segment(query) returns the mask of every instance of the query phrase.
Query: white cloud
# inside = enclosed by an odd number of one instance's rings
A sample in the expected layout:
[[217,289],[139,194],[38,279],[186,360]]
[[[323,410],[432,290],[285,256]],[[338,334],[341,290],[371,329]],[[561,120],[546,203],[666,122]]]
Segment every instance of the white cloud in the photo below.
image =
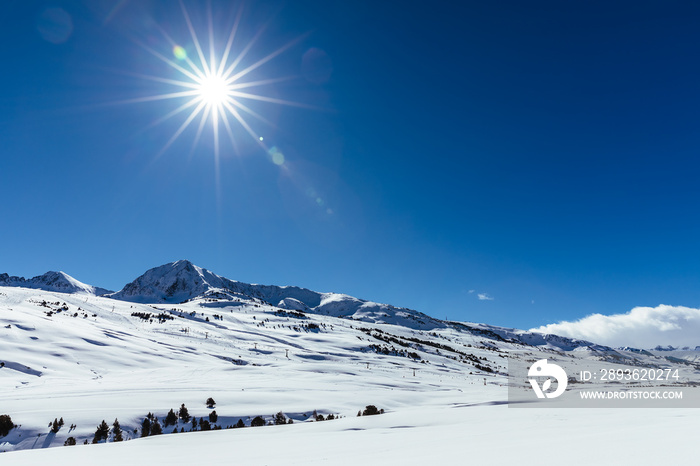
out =
[[530,331],[556,334],[569,337],[583,339],[597,343],[615,347],[626,346],[648,349],[658,345],[680,347],[687,346],[691,347],[700,346],[700,309],[678,306],[660,305],[654,308],[648,307],[637,307],[626,313],[607,316],[599,314],[594,314],[573,322],[565,321],[536,328]]
[[477,295],[479,300],[493,300],[495,299],[486,293],[478,293]]

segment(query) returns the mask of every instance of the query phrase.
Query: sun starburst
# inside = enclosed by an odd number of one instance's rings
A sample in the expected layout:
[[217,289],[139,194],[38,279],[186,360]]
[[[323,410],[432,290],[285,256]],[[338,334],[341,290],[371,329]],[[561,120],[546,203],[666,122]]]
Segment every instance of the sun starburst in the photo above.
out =
[[243,10],[239,8],[224,46],[217,50],[211,8],[208,8],[208,58],[205,53],[184,3],[180,0],[180,5],[189,33],[190,48],[197,54],[191,59],[185,47],[172,38],[165,30],[160,30],[172,51],[172,59],[170,53],[163,53],[145,44],[140,44],[145,50],[177,72],[175,79],[149,75],[137,75],[143,78],[171,86],[171,91],[130,100],[133,102],[147,102],[167,100],[178,100],[182,103],[152,123],[151,127],[182,114],[184,119],[157,155],[157,158],[169,149],[188,127],[199,122],[192,147],[196,146],[203,134],[207,123],[211,124],[215,160],[218,168],[220,153],[220,131],[225,131],[233,147],[237,151],[237,136],[234,128],[236,123],[267,152],[263,139],[246,119],[250,117],[270,125],[269,121],[244,102],[253,101],[298,106],[304,105],[254,92],[250,89],[267,86],[289,79],[284,77],[252,81],[244,80],[249,74],[299,42],[304,36],[299,37],[249,65],[243,68],[242,63],[266,28],[260,28],[255,36],[247,43],[239,45],[236,39],[240,24]]

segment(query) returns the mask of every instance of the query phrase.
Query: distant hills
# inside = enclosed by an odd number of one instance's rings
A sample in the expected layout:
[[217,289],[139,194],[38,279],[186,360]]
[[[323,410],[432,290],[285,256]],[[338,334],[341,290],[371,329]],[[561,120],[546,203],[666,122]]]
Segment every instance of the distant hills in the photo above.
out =
[[[394,324],[417,330],[428,330],[446,328],[455,328],[486,337],[492,340],[510,342],[565,351],[583,351],[607,353],[615,349],[588,341],[553,335],[481,324],[444,321],[415,310],[359,299],[345,294],[329,292],[318,292],[295,286],[280,286],[243,283],[220,276],[187,260],[178,260],[148,270],[117,292],[86,284],[63,272],[51,272],[29,279],[0,273],[0,286],[21,287],[57,292],[95,295],[122,301],[144,304],[176,304],[199,300],[201,306],[220,307],[235,303],[248,304],[257,302],[286,311],[308,313],[378,324]],[[657,347],[657,351],[678,349]],[[643,351],[630,348],[620,348],[627,351]]]

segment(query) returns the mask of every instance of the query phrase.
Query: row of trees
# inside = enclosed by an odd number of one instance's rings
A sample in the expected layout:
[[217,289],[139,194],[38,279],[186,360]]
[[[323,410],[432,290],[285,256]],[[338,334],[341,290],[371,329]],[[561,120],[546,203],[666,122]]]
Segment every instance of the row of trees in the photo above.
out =
[[[180,420],[186,423],[191,422],[192,431],[200,430],[205,431],[221,429],[222,427],[214,424],[218,421],[218,415],[215,410],[209,412],[208,419],[192,417],[183,402],[177,414],[172,408],[168,413],[163,421],[164,427],[175,426],[173,433],[178,432],[177,425]],[[93,444],[108,440],[111,432],[114,442],[120,442],[124,440],[123,433],[119,422],[116,418],[111,429],[104,419],[97,427],[92,442]],[[142,422],[141,427],[141,437],[159,435],[163,433],[163,428],[159,420],[154,414],[149,412]],[[293,420],[287,417],[281,411],[272,416],[272,420],[268,422],[261,416],[255,416],[250,423],[251,427],[256,427],[268,425],[277,425],[292,424]],[[15,427],[9,415],[0,415],[0,437],[4,437]],[[367,405],[364,410],[359,410],[357,416],[384,414],[384,409],[379,409],[374,405]],[[325,417],[314,410],[311,418],[316,421],[332,420],[338,418],[332,414]],[[63,418],[50,422],[51,432],[57,433],[64,424]],[[240,418],[236,424],[226,428],[242,428],[247,426]],[[70,437],[66,440],[65,445],[73,445],[77,443],[75,437]],[[212,408],[216,405],[213,399],[209,398],[206,403],[208,407]],[[183,427],[179,432],[185,432]]]

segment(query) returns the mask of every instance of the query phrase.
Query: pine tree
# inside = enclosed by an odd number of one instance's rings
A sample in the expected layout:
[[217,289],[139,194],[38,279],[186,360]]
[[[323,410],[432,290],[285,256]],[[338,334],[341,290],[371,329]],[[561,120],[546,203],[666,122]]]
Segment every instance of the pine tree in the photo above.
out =
[[6,436],[15,426],[10,416],[5,414],[0,415],[0,437]]
[[166,416],[164,420],[164,426],[166,427],[177,424],[178,420],[178,416],[175,413],[173,409],[171,409]]
[[64,425],[64,421],[62,417],[61,417],[58,422],[59,427],[62,427]]
[[376,415],[380,414],[380,412],[375,405],[367,405],[365,409],[362,414],[365,416],[370,415]]
[[264,419],[260,416],[256,416],[251,422],[251,426],[254,427],[263,426],[266,424],[265,423]]
[[216,403],[213,398],[209,397],[206,401],[206,404],[208,408],[212,408],[214,407]]
[[281,411],[276,414],[273,416],[275,426],[276,425],[282,425],[286,424],[286,417]]
[[162,428],[158,420],[156,418],[151,424],[151,430],[150,435],[152,436],[156,435],[160,435],[163,433]]
[[245,424],[243,420],[241,419],[239,419],[237,423],[236,423],[234,427],[236,428],[240,428],[245,427]]
[[72,437],[68,437],[64,443],[64,446],[72,446],[77,444],[75,443],[77,443],[75,438],[71,436]]
[[58,421],[58,419],[54,419],[53,424],[52,422],[51,432],[54,433],[58,433],[58,432],[60,428]]
[[209,413],[209,420],[212,424],[213,423],[217,422],[218,418],[218,415],[215,410]]
[[104,419],[99,426],[97,426],[92,443],[97,443],[103,440],[107,440],[109,433],[109,427]]
[[186,408],[184,403],[183,403],[180,408],[179,413],[179,418],[181,419],[185,422],[189,422],[190,420],[190,416],[187,408]]
[[211,425],[209,421],[207,420],[200,419],[200,430],[203,431],[207,431],[211,430]]
[[151,427],[151,423],[148,417],[145,417],[142,423],[142,428],[141,437],[146,437],[150,435]]
[[115,419],[113,426],[114,442],[119,442],[123,441],[123,439],[122,430],[118,421],[118,419]]
[[194,417],[192,419],[192,431],[196,431],[197,429],[198,424],[197,419],[198,418]]

